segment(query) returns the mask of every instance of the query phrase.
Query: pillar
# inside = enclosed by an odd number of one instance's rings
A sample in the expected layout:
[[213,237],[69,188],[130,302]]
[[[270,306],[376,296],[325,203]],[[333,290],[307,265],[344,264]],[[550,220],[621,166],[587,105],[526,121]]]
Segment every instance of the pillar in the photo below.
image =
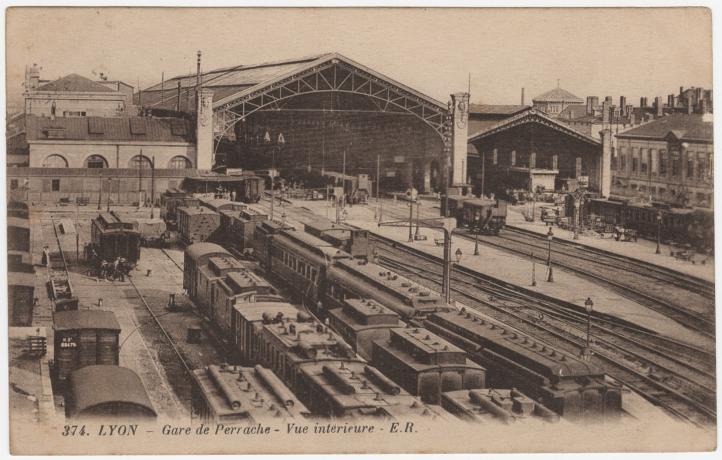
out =
[[431,193],[431,163],[432,162],[428,161],[424,163],[423,180],[423,193]]
[[452,185],[461,185],[467,183],[467,174],[468,162],[467,158],[468,132],[468,111],[470,94],[462,92],[453,94],[451,96],[453,104],[452,111],[452,123],[453,129],[451,158],[452,174]]
[[612,133],[610,129],[605,129],[601,131],[602,145],[602,153],[601,158],[598,164],[600,165],[598,172],[599,176],[600,192],[603,197],[608,197],[611,191],[611,162],[612,140]]
[[204,88],[197,91],[196,104],[196,160],[195,165],[197,169],[206,170],[211,170],[213,165],[214,158],[213,121],[213,109],[212,105],[213,99],[213,91]]

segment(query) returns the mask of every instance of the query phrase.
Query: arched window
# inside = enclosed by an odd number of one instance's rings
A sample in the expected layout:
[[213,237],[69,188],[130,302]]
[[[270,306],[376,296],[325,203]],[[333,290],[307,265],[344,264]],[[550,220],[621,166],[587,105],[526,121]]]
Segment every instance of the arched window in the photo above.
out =
[[43,160],[42,168],[67,168],[68,164],[67,160],[63,156],[56,154],[51,154]]
[[129,161],[128,167],[132,169],[151,169],[151,160],[147,157],[143,155],[137,155],[132,157]]
[[169,161],[168,166],[169,169],[187,169],[192,168],[191,162],[186,157],[178,155],[174,157]]
[[84,167],[97,169],[100,168],[107,168],[108,164],[106,160],[103,156],[99,155],[90,155],[85,161]]

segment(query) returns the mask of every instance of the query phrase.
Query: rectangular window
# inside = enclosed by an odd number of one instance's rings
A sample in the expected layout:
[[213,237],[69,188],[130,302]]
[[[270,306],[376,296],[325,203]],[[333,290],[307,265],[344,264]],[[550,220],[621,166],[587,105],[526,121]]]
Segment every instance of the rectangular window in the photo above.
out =
[[666,150],[659,150],[659,175],[664,177],[667,173],[667,163]]
[[646,149],[640,149],[640,157],[641,165],[640,172],[646,174],[648,171],[648,160],[647,156],[648,154],[648,150]]
[[635,173],[638,171],[638,161],[639,159],[635,156],[633,156],[632,159],[632,172]]
[[60,191],[60,179],[52,179],[52,181],[51,190],[54,192]]
[[658,171],[658,159],[659,159],[657,150],[652,149],[649,151],[650,163],[650,171],[652,175],[657,175]]
[[498,163],[498,151],[496,148],[493,150],[492,163],[495,165],[499,164]]
[[511,151],[510,156],[511,166],[515,166],[516,164],[516,151]]
[[694,160],[690,158],[687,161],[687,177],[690,178],[694,177]]
[[702,179],[705,177],[706,171],[705,157],[702,155],[698,155],[697,160],[697,177],[698,179]]
[[680,170],[679,159],[677,158],[672,158],[671,163],[671,174],[674,178],[675,177],[680,175]]
[[15,190],[18,189],[18,180],[16,179],[11,179],[10,186],[11,190]]

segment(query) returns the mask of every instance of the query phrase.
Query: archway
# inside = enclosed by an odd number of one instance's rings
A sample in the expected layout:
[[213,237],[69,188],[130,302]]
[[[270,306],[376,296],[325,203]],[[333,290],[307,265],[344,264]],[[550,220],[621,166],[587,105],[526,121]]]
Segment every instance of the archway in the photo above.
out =
[[128,167],[132,169],[150,169],[152,165],[151,159],[144,155],[135,155],[130,159],[128,163]]
[[178,155],[171,158],[168,163],[168,169],[189,169],[193,167],[191,162],[186,156]]
[[42,164],[42,168],[68,168],[68,161],[62,155],[56,154],[51,154],[45,158]]
[[108,162],[104,157],[100,155],[94,154],[87,157],[84,163],[85,168],[95,169],[108,168]]

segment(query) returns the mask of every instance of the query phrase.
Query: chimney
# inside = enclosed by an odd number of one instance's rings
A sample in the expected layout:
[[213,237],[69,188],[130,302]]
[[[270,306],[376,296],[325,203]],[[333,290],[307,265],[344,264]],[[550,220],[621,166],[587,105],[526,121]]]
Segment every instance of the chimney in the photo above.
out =
[[525,105],[525,89],[523,86],[521,89],[521,105]]
[[201,57],[202,53],[199,49],[197,52],[197,67],[196,90],[200,89],[201,83]]
[[648,103],[648,101],[647,97],[641,97],[640,100],[640,107],[642,108],[646,108]]
[[667,105],[669,108],[673,108],[674,106],[674,95],[672,94],[668,94]]
[[688,102],[687,107],[687,114],[692,114],[693,112],[694,107],[693,104]]
[[631,104],[629,107],[629,111],[630,125],[634,126],[636,123],[636,116],[633,110]]
[[608,98],[603,102],[602,107],[602,123],[604,124],[608,124],[610,120],[610,104]]
[[684,92],[684,87],[682,86],[679,87],[679,91],[680,97]]
[[708,100],[705,98],[703,98],[700,102],[700,111],[703,115],[704,114],[708,112],[708,103],[707,105]]
[[631,104],[627,104],[625,107],[625,112],[624,116],[627,117],[631,117],[634,115],[633,112],[633,107]]
[[656,96],[654,101],[655,115],[657,117],[661,117],[663,114],[663,106],[661,101],[661,97]]
[[623,116],[626,116],[626,105],[627,107],[626,101],[626,97],[624,96],[620,96],[619,101],[619,106]]
[[593,97],[591,96],[587,96],[586,101],[586,114],[588,115],[592,115],[593,113],[594,108],[593,103]]

